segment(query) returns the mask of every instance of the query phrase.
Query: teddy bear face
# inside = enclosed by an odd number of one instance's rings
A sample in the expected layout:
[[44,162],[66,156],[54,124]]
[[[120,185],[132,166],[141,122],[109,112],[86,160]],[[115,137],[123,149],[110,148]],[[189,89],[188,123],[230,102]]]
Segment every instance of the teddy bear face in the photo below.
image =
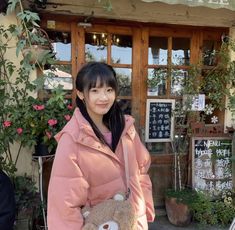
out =
[[106,200],[92,207],[86,206],[82,208],[82,212],[84,219],[84,225],[82,229],[83,230],[130,230],[135,229],[135,221],[136,223],[135,213],[133,208],[130,202],[130,200],[120,199],[122,198],[118,195],[113,199]]
[[108,221],[104,223],[100,225],[99,224],[98,230],[118,230],[119,229],[118,224],[114,221]]

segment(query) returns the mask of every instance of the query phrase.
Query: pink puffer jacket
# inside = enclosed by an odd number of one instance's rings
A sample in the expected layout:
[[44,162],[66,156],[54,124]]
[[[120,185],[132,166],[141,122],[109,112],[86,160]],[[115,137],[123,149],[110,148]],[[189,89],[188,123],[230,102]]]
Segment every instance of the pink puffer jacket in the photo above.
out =
[[[75,109],[74,115],[61,132],[57,134],[58,145],[51,174],[48,193],[48,213],[47,217],[48,225],[48,230],[81,230],[83,223],[83,218],[80,211],[80,207],[87,204],[94,205],[106,199],[113,197],[116,193],[121,191],[126,192],[126,187],[125,170],[122,145],[120,141],[116,149],[115,153],[107,146],[100,143],[93,131],[90,125],[82,115],[78,109]],[[142,143],[133,125],[134,119],[130,116],[125,116],[125,128],[121,137],[128,151],[131,196],[130,197],[138,218],[138,230],[144,230],[148,229],[147,221],[151,223],[154,219],[154,211],[151,182],[147,172],[150,165],[150,155]]]

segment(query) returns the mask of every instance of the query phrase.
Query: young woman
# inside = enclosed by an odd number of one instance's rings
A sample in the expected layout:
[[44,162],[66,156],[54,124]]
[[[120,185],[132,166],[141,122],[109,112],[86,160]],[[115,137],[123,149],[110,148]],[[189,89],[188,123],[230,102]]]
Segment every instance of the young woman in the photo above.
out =
[[58,144],[50,179],[48,195],[48,230],[78,230],[82,229],[83,223],[83,218],[81,212],[81,207],[88,205],[93,206],[107,199],[111,198],[117,193],[126,191],[125,169],[123,151],[123,143],[128,153],[130,184],[130,198],[134,208],[138,221],[138,230],[148,230],[148,222],[154,221],[154,209],[152,197],[151,181],[147,173],[150,163],[150,155],[142,143],[134,127],[134,119],[130,116],[124,116],[117,103],[116,98],[118,89],[116,75],[112,67],[104,63],[92,62],[82,67],[78,74],[76,79],[77,99],[76,98],[77,107],[72,118],[60,133],[56,137]]

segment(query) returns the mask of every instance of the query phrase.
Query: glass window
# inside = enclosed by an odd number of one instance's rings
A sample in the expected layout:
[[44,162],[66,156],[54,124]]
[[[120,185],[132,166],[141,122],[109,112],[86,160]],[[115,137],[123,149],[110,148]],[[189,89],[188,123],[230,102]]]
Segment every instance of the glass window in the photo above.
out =
[[175,65],[189,65],[190,63],[190,39],[188,38],[173,38],[172,41],[172,64]]
[[203,64],[208,66],[212,66],[216,65],[216,52],[215,45],[215,41],[205,40],[203,42]]
[[152,68],[148,69],[148,90],[147,95],[150,96],[161,96],[166,94],[166,87],[167,69],[165,68]]
[[167,47],[168,39],[165,37],[150,37],[149,40],[148,57],[148,63],[149,65],[153,64],[160,65],[167,65],[167,61],[168,55]]
[[56,54],[56,59],[59,61],[71,61],[71,34],[67,32],[55,31],[47,31],[49,38],[52,43],[54,51]]
[[113,34],[112,36],[111,55],[112,63],[129,64],[133,63],[132,62],[132,36],[122,35]]
[[182,93],[184,87],[185,81],[188,75],[188,71],[187,70],[179,69],[173,69],[171,73],[171,95],[179,96],[183,94]]
[[132,70],[128,68],[115,68],[116,73],[119,86],[119,90],[118,95],[121,96],[131,96],[131,80]]
[[44,89],[50,90],[59,86],[59,85],[63,87],[64,90],[71,90],[73,89],[73,85],[71,71],[71,65],[55,65],[50,68],[51,69],[45,70],[43,71],[46,76],[47,76],[44,83]]
[[53,47],[56,54],[56,59],[59,61],[71,61],[71,43],[67,44],[66,44],[59,42],[57,43],[53,43]]
[[86,62],[92,61],[96,61],[107,62],[107,34],[105,33],[97,33],[93,32],[95,33],[86,33],[85,36],[85,56]]

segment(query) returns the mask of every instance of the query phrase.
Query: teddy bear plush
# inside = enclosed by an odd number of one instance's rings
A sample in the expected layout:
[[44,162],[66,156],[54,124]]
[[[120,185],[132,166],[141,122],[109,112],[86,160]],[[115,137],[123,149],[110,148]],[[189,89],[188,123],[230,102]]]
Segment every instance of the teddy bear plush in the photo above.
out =
[[91,208],[86,206],[82,209],[82,213],[84,218],[84,225],[82,229],[83,230],[134,230],[135,228],[135,223],[136,221],[133,208],[132,207],[129,200],[125,200],[123,195],[121,194],[116,194],[113,199],[110,199],[100,203],[95,206]]

